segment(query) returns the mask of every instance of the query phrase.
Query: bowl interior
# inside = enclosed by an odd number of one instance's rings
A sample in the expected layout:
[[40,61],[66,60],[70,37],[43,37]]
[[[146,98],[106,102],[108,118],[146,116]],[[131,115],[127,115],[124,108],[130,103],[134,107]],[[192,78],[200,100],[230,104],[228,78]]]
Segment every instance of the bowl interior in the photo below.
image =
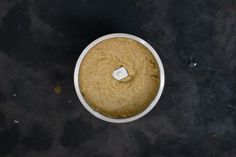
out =
[[[101,37],[97,39],[88,45],[83,51],[79,57],[76,64],[74,74],[74,84],[77,95],[79,98],[83,106],[92,114],[96,117],[100,119],[108,122],[117,123],[124,123],[133,121],[138,119],[142,117],[152,110],[160,98],[161,95],[163,91],[165,79],[163,65],[160,58],[157,53],[152,46],[142,39],[136,36],[128,34],[122,33],[115,33],[113,34],[109,34]],[[88,103],[86,102],[81,93],[79,83],[79,72],[81,63],[86,54],[88,53],[91,48],[100,42],[104,40],[112,38],[117,38],[115,37],[127,38],[132,39],[140,43],[146,47],[152,53],[156,60],[159,67],[160,75],[160,82],[159,89],[155,98],[145,110],[134,116],[126,118],[118,119],[105,116],[96,111],[92,109]]]

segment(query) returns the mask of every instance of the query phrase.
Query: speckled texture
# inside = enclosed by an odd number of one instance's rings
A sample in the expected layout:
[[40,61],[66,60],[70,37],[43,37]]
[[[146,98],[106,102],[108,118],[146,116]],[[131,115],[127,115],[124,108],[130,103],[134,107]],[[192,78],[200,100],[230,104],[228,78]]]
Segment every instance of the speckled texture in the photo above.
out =
[[[236,157],[236,36],[236,0],[185,0],[181,1],[173,0],[103,0],[99,1],[81,0],[0,0],[0,157],[6,157],[79,157],[128,157],[132,156],[147,157]],[[84,47],[99,36],[114,32],[122,32],[134,34],[148,41],[158,52],[163,62],[166,74],[166,85],[162,96],[156,107],[145,117],[137,121],[122,125],[106,123],[94,117],[83,108],[76,95],[73,85],[73,72],[76,61]]]
[[[160,79],[159,67],[153,54],[142,44],[132,39],[124,38],[112,38],[100,42],[90,49],[81,62],[79,73],[79,84],[82,95],[87,103],[96,111],[106,116],[120,119],[135,116],[145,110],[152,102],[156,96],[159,89]],[[121,67],[126,69],[128,73],[127,77],[121,80],[114,79],[111,73]]]

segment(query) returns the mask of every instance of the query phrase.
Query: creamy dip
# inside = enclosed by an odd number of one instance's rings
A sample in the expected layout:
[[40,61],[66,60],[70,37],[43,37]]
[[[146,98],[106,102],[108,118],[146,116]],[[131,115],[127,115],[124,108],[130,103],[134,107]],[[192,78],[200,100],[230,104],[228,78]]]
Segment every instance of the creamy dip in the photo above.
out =
[[[80,67],[79,76],[79,84],[81,92],[86,102],[96,111],[106,116],[114,118],[124,118],[136,115],[145,110],[154,99],[159,89],[160,77],[158,65],[152,53],[143,45],[133,39],[118,37],[120,38],[113,38],[105,40],[97,44],[92,48],[88,52],[83,59]],[[120,76],[118,80],[114,75],[115,72]]]

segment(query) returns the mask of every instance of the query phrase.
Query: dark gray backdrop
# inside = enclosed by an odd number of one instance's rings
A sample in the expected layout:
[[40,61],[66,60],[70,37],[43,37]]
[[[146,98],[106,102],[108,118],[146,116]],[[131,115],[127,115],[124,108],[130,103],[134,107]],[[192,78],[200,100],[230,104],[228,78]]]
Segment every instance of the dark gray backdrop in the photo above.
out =
[[[0,0],[0,157],[15,157],[120,157],[236,157],[236,33],[236,0],[230,0],[130,0]],[[73,87],[73,70],[78,57],[85,46],[98,37],[112,32],[121,32],[133,34],[145,39],[157,50],[163,62],[166,74],[166,82],[163,95],[155,108],[145,117],[137,121],[122,125],[106,123],[93,117],[80,104]]]

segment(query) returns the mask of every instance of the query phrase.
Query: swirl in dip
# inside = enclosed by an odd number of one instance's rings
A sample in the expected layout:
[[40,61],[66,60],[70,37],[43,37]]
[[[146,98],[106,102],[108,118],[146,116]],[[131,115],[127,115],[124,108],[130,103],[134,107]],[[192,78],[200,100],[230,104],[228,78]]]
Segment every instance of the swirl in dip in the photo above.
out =
[[[158,65],[153,55],[145,46],[134,40],[128,38],[118,37],[105,40],[92,47],[82,60],[79,73],[79,83],[81,92],[86,102],[96,111],[106,116],[114,118],[125,118],[134,116],[145,110],[154,99],[159,89],[160,77]],[[119,76],[114,76],[114,74]]]

